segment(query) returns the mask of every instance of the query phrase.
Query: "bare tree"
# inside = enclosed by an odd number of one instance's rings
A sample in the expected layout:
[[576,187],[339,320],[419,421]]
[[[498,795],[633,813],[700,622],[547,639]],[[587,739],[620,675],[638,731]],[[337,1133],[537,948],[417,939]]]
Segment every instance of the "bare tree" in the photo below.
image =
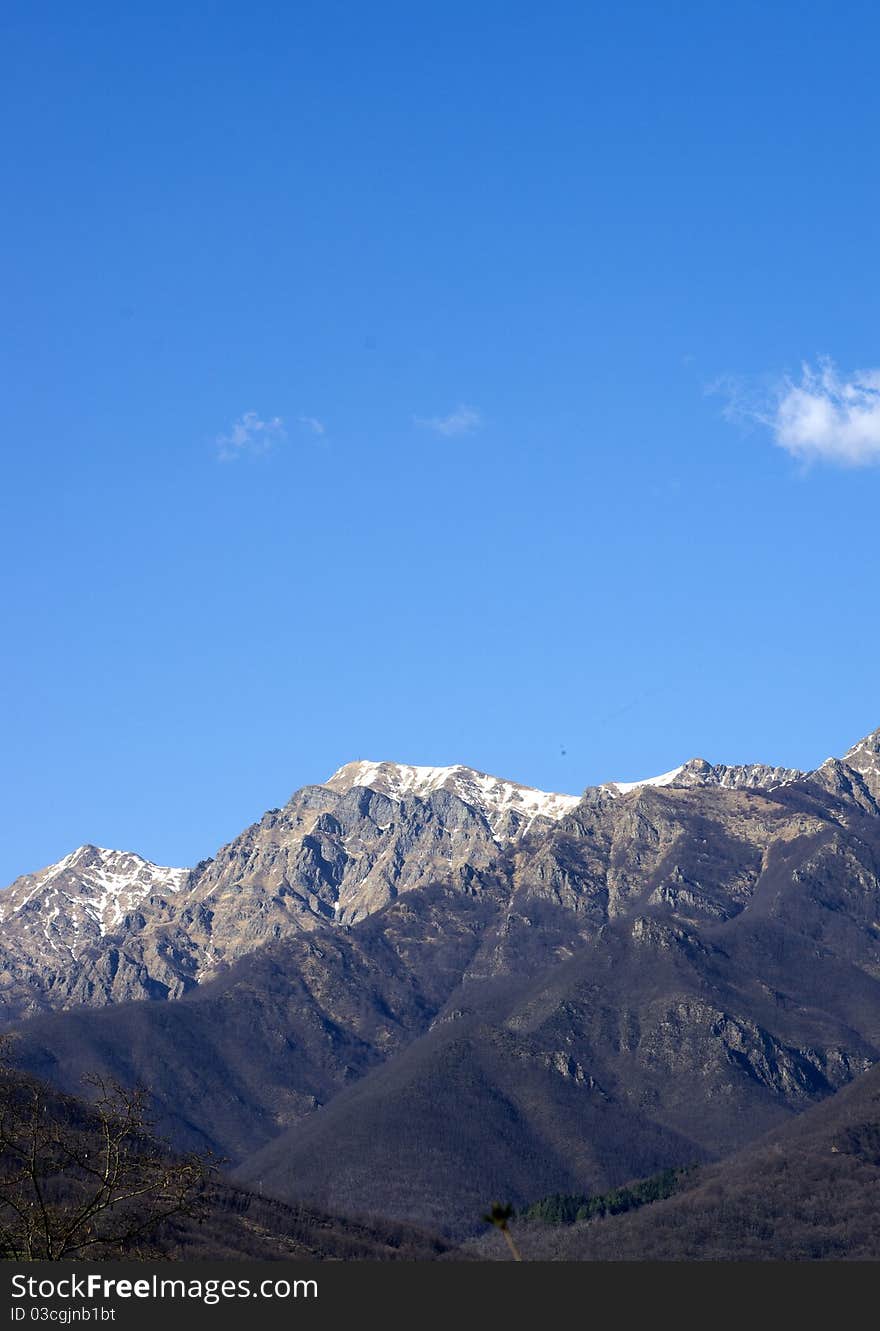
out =
[[28,1260],[129,1255],[144,1255],[142,1247],[162,1222],[174,1216],[197,1216],[201,1209],[206,1186],[216,1169],[211,1159],[203,1155],[175,1155],[152,1134],[144,1090],[132,1090],[99,1077],[87,1078],[93,1097],[88,1104],[61,1094],[0,1062],[0,1258]]

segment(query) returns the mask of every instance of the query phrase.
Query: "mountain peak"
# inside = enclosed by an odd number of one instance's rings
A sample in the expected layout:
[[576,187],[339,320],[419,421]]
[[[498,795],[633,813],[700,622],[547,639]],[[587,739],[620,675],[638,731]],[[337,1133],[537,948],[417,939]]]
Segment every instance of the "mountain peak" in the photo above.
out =
[[0,897],[0,923],[17,916],[38,931],[50,943],[63,927],[81,935],[82,943],[90,936],[101,936],[117,927],[127,912],[153,893],[172,893],[181,889],[189,870],[156,865],[133,851],[120,851],[84,843],[57,862],[37,872],[17,879]]
[[880,727],[867,735],[850,748],[841,761],[860,774],[872,795],[876,798],[880,797]]
[[658,776],[631,782],[608,782],[604,788],[616,795],[622,795],[643,787],[665,787],[669,786],[691,788],[699,786],[710,786],[731,789],[747,789],[770,790],[797,780],[805,774],[799,770],[760,764],[733,765],[721,764],[713,765],[703,758],[695,757],[680,766]]
[[860,740],[848,750],[844,757],[844,761],[850,762],[853,757],[866,754],[877,755],[880,751],[880,726]]
[[481,812],[490,824],[494,836],[501,839],[526,830],[537,817],[555,820],[562,817],[579,803],[580,796],[538,790],[461,765],[443,767],[421,766],[364,760],[345,764],[323,784],[342,794],[355,787],[367,787],[397,801],[410,797],[425,799],[439,791],[447,791]]

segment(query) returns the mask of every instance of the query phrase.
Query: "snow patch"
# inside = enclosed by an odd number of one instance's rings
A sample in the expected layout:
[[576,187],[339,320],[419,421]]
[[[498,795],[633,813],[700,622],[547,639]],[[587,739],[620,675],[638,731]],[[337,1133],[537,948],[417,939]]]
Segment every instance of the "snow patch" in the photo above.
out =
[[630,782],[610,782],[606,785],[619,794],[624,794],[643,786],[650,786],[661,787],[673,784],[684,769],[685,763],[668,772],[652,777]]

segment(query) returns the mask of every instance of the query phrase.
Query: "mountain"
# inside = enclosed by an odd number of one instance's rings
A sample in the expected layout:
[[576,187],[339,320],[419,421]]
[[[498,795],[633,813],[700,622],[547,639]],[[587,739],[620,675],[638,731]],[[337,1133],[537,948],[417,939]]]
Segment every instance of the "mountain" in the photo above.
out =
[[[9,1018],[65,1004],[77,990],[77,981],[95,968],[95,958],[106,956],[107,940],[132,931],[145,912],[168,912],[171,901],[179,897],[189,877],[189,870],[158,866],[134,853],[84,845],[48,868],[19,878],[0,895],[0,1008]],[[155,996],[155,987],[144,974],[143,996]]]
[[[514,1223],[515,1239],[526,1260],[689,1260],[743,1261],[880,1260],[880,1212],[876,1206],[880,1180],[880,1068],[873,1068],[840,1093],[721,1163],[692,1171],[674,1196],[633,1211],[569,1225]],[[485,1235],[460,1255],[506,1260],[508,1253],[495,1235]]]
[[880,727],[847,751],[842,761],[843,765],[857,773],[874,799],[880,799]]
[[30,937],[40,936],[50,947],[61,948],[74,960],[88,943],[118,930],[127,915],[154,899],[165,901],[170,895],[179,893],[188,875],[188,870],[158,866],[136,854],[83,845],[49,868],[17,879],[0,897],[0,923],[5,941],[16,934],[8,926],[14,922]]
[[727,789],[755,789],[772,790],[803,778],[806,774],[796,769],[769,766],[764,764],[738,765],[713,765],[700,758],[695,758],[662,775],[635,782],[613,782],[607,784],[612,793],[625,794],[641,786],[677,786],[681,787],[716,786]]
[[[447,787],[449,768],[402,776],[395,796],[357,783],[368,774],[344,769],[332,779],[342,788],[307,787],[228,846],[121,942],[104,937],[105,954],[181,938],[179,956],[205,957],[208,947],[226,949],[216,964],[210,955],[175,1002],[118,1002],[31,1019],[16,1028],[21,1063],[69,1089],[91,1068],[150,1086],[163,1129],[179,1144],[210,1144],[236,1162],[240,1181],[335,1212],[381,1213],[462,1235],[496,1194],[521,1205],[552,1191],[599,1191],[671,1164],[705,1160],[736,1149],[843,1087],[879,1059],[880,1031],[880,807],[869,784],[876,734],[829,768],[778,782],[779,769],[760,769],[769,785],[703,780],[640,782],[627,791],[594,788],[554,819],[538,813],[512,836],[494,835],[487,814]],[[367,776],[378,785],[399,777],[380,770]]]
[[507,841],[530,830],[537,819],[556,820],[572,810],[579,801],[579,796],[551,793],[524,786],[462,766],[440,767],[416,767],[387,762],[376,763],[367,761],[348,764],[339,769],[326,783],[329,788],[345,794],[355,787],[368,788],[399,802],[410,796],[425,800],[438,791],[447,791],[481,814],[491,828],[493,837],[498,841]]
[[0,898],[0,1020],[10,1021],[54,1009],[144,999],[176,999],[266,942],[331,924],[346,926],[385,906],[400,893],[443,878],[467,888],[511,842],[543,835],[587,798],[614,798],[645,786],[774,788],[801,776],[787,768],[715,766],[696,759],[662,776],[632,783],[611,783],[578,796],[544,792],[464,767],[417,767],[385,762],[355,762],[342,767],[323,785],[303,787],[282,809],[273,809],[210,859],[190,870],[159,868],[136,854],[84,846],[48,868],[17,880]]
[[868,812],[876,810],[880,805],[880,728],[853,746],[842,759],[828,758],[812,775],[812,780],[830,792],[855,801]]
[[573,1191],[576,1177],[596,1191],[673,1164],[685,1164],[729,1151],[841,1087],[873,1063],[880,1049],[880,824],[853,808],[819,815],[811,793],[788,788],[775,799],[751,792],[646,787],[587,816],[583,806],[512,868],[509,893],[433,1028],[334,1098],[320,1113],[288,1129],[240,1166],[241,1179],[269,1178],[280,1196],[298,1195],[332,1209],[372,1208],[460,1232],[480,1216],[480,1200],[499,1195],[519,1205],[544,1192]]
[[[448,790],[394,800],[371,788],[316,786],[298,791],[283,809],[273,809],[210,859],[190,871],[167,871],[160,890],[131,899],[129,888],[101,895],[99,912],[90,848],[12,886],[3,926],[1,1001],[7,1021],[60,1007],[95,1006],[136,999],[177,998],[267,942],[332,925],[346,926],[382,907],[398,894],[443,877],[465,886],[495,857],[499,844],[484,814]],[[516,825],[518,814],[504,815],[508,826]]]
[[284,808],[271,810],[209,860],[190,870],[161,870],[136,855],[84,847],[48,869],[18,880],[3,896],[0,1009],[7,1022],[53,1009],[141,999],[177,998],[266,942],[331,924],[346,926],[383,907],[397,895],[443,877],[464,888],[493,861],[502,845],[547,826],[578,804],[578,798],[534,790],[465,768],[417,768],[385,763],[354,763],[340,769],[323,786],[308,786],[295,793]]

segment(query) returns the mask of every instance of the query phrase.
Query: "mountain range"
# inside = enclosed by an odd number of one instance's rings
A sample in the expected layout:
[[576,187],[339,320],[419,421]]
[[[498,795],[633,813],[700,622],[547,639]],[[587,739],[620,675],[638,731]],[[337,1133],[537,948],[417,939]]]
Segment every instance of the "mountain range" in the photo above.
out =
[[162,1129],[179,1145],[210,1145],[231,1160],[239,1179],[285,1201],[419,1222],[453,1235],[468,1233],[493,1195],[522,1204],[548,1193],[598,1190],[669,1166],[709,1160],[738,1149],[857,1078],[877,1061],[880,1047],[880,730],[810,773],[770,766],[714,766],[697,758],[655,779],[590,787],[579,796],[541,792],[461,767],[429,768],[367,762],[349,763],[320,786],[306,786],[193,870],[161,868],[132,854],[84,846],[55,865],[18,880],[0,896],[0,1001],[22,1065],[72,1091],[86,1070],[149,1086]]
[[502,847],[560,822],[584,799],[610,799],[649,786],[772,789],[804,776],[795,770],[762,766],[715,767],[697,758],[657,778],[593,788],[582,797],[542,792],[462,767],[414,767],[391,763],[354,762],[339,769],[324,785],[303,787],[283,809],[272,809],[212,858],[191,869],[161,867],[133,852],[83,845],[49,867],[17,879],[0,897],[0,1021],[56,1009],[144,998],[178,998],[265,942],[328,924],[349,925],[386,905],[400,893],[443,877],[464,884],[491,863]]

